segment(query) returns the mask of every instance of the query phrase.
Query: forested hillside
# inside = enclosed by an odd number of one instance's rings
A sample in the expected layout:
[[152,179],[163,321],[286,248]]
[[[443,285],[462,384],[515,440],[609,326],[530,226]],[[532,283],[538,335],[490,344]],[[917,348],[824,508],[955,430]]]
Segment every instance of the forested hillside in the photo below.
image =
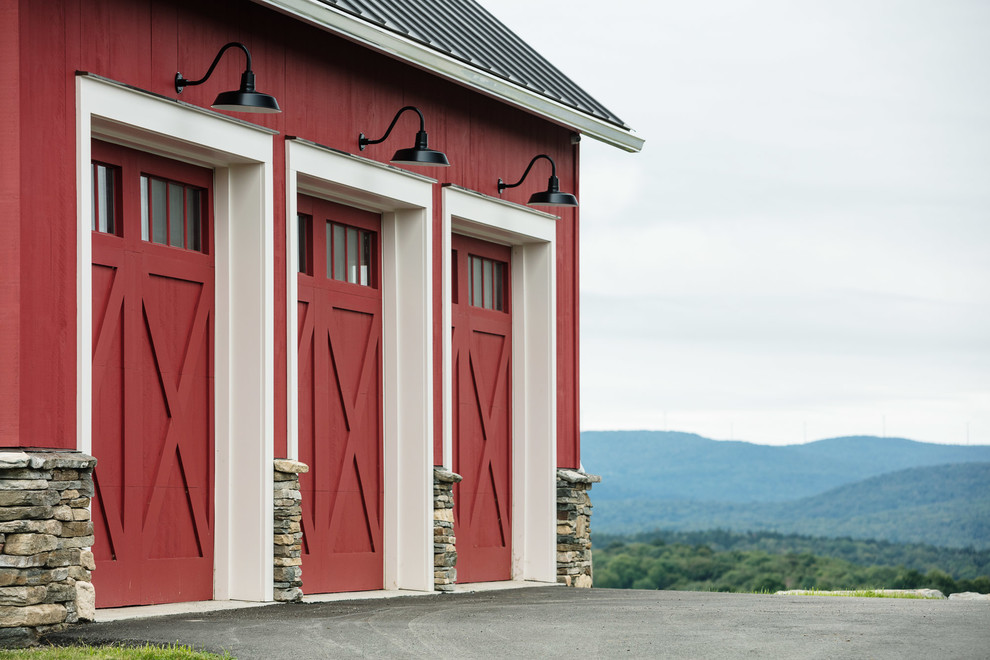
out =
[[737,503],[639,499],[613,500],[596,497],[593,525],[596,532],[618,534],[659,529],[690,530],[724,529],[741,531],[763,530],[831,537],[846,536],[862,539],[875,539],[961,548],[969,546],[980,549],[990,548],[990,463],[965,463],[903,470],[874,477],[790,502]]
[[582,433],[582,462],[586,470],[602,476],[604,481],[595,487],[595,502],[632,499],[724,502],[735,503],[788,501],[819,494],[836,487],[905,468],[955,463],[990,462],[990,446],[961,446],[924,443],[904,439],[863,436],[827,439],[805,444],[773,447],[736,441],[718,441],[687,433],[651,431],[587,431]]
[[925,444],[901,438],[847,437],[783,447],[716,441],[691,434],[668,432],[586,432],[582,434],[582,462],[586,470],[604,477],[592,490],[596,587],[752,591],[792,588],[856,589],[932,587],[946,592],[990,590],[990,447]]
[[945,548],[924,544],[903,544],[886,541],[853,539],[847,537],[833,538],[759,531],[753,532],[735,532],[724,530],[714,530],[682,532],[666,530],[626,535],[594,534],[595,549],[612,551],[630,544],[704,546],[715,552],[738,551],[761,551],[771,555],[806,554],[843,560],[864,567],[876,566],[899,567],[924,573],[939,569],[954,578],[970,580],[990,574],[990,550]]

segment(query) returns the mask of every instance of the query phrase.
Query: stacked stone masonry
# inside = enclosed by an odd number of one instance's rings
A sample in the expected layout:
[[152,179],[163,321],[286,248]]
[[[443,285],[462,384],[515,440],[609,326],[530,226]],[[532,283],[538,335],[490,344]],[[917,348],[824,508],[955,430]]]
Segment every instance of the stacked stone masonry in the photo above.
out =
[[592,506],[589,492],[593,484],[601,481],[601,477],[567,469],[558,469],[556,482],[557,490],[557,582],[572,587],[591,588],[593,581],[591,532],[590,520],[592,513]]
[[441,467],[434,467],[434,588],[438,591],[452,591],[456,582],[456,565],[457,557],[453,510],[453,485],[461,481],[462,477]]
[[92,472],[97,460],[87,454],[40,450],[0,449],[0,648],[15,648],[35,645],[41,634],[62,629],[68,624],[93,620],[95,615],[95,592],[90,579],[96,564],[91,550],[94,540],[90,509],[93,486]]
[[286,459],[275,459],[274,464],[274,540],[273,551],[274,556],[273,591],[274,600],[285,602],[297,602],[302,600],[302,532],[301,528],[302,508],[299,478],[300,473],[308,472],[309,467],[303,463]]

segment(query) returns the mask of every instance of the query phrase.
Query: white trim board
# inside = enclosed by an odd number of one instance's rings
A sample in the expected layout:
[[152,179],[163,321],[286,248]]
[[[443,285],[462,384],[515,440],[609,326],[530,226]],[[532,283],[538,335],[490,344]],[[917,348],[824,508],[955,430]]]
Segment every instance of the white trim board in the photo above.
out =
[[[272,601],[273,511],[274,395],[274,280],[273,131],[92,75],[76,76],[77,293],[77,448],[88,453],[92,451],[92,334],[91,139],[98,138],[214,169],[214,193],[216,294],[215,311],[215,440],[214,599]],[[262,515],[234,515],[235,502],[238,508],[249,507]]]
[[451,234],[457,233],[511,246],[512,370],[512,579],[554,582],[556,578],[556,264],[555,256],[556,217],[530,208],[506,202],[455,186],[445,186],[443,190],[442,251],[443,298],[442,302],[443,414],[443,461],[446,468],[451,470],[453,433],[451,310]]
[[298,139],[286,140],[287,349],[288,389],[288,457],[298,458],[298,340],[297,336],[298,252],[297,195],[303,193],[382,213],[382,273],[384,436],[384,588],[433,591],[433,362],[432,257],[433,179]]

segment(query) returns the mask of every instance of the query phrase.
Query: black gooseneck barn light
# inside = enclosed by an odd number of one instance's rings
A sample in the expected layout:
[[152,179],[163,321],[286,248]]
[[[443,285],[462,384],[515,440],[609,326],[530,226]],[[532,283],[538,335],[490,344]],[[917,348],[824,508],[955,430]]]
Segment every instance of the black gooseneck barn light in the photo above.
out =
[[425,128],[425,122],[422,112],[414,106],[405,106],[397,112],[383,137],[375,140],[368,139],[363,133],[359,133],[359,149],[363,151],[367,145],[381,143],[387,139],[403,112],[410,110],[415,111],[419,117],[420,127],[416,136],[415,145],[411,148],[397,150],[391,160],[392,163],[422,166],[449,166],[450,164],[445,154],[428,148],[428,138]]
[[230,42],[222,47],[213,61],[204,77],[199,80],[191,81],[184,78],[177,72],[175,78],[175,89],[177,93],[181,93],[185,87],[199,85],[209,79],[224,53],[232,47],[240,48],[246,56],[247,60],[246,70],[242,73],[240,88],[235,91],[221,92],[211,106],[216,109],[244,112],[265,113],[280,113],[281,109],[273,96],[255,91],[255,75],[252,69],[252,60],[249,50],[240,42]]
[[552,172],[548,182],[547,191],[534,193],[529,199],[528,204],[536,206],[555,206],[578,207],[578,201],[573,194],[559,191],[559,181],[556,175],[556,167],[554,161],[547,155],[541,154],[534,157],[530,162],[520,180],[513,184],[507,184],[500,178],[498,182],[498,193],[502,193],[504,189],[516,187],[523,183],[536,161],[542,158],[550,161]]

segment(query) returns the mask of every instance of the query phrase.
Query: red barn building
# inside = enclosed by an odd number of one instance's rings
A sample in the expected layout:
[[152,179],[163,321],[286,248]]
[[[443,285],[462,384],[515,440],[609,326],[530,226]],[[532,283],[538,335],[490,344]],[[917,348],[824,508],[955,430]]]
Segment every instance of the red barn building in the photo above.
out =
[[[556,470],[580,468],[578,413],[578,212],[566,194],[579,192],[579,140],[582,134],[634,152],[643,144],[622,121],[569,80],[472,0],[50,0],[0,0],[1,178],[0,444],[11,457],[47,448],[96,456],[92,515],[97,606],[218,599],[271,600],[300,582],[305,593],[382,589],[434,590],[440,564],[437,547],[456,546],[457,581],[558,580]],[[435,498],[434,465],[461,476],[450,498]]]

